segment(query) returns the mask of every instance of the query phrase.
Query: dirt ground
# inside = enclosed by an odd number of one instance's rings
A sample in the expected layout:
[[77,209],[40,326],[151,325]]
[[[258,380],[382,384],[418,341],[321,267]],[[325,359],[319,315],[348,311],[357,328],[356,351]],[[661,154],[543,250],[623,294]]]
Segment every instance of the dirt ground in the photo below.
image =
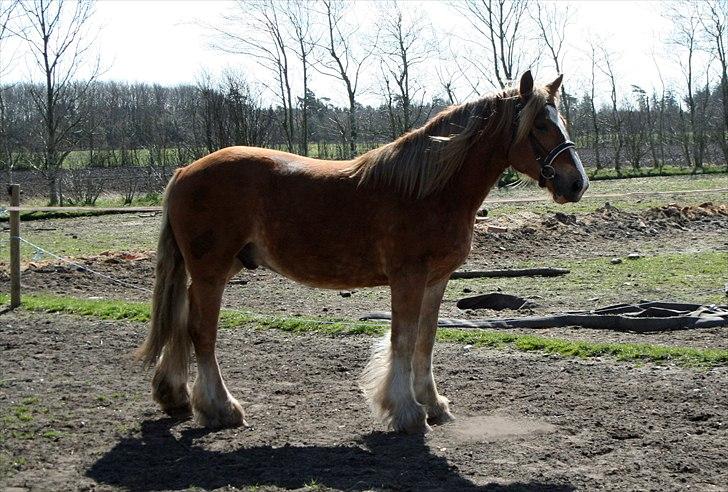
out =
[[[208,432],[191,422],[166,419],[149,397],[150,374],[129,360],[129,352],[140,343],[148,327],[140,324],[19,311],[0,315],[0,490],[141,490],[222,489],[274,490],[304,488],[311,490],[728,490],[728,366],[710,369],[620,362],[610,358],[582,360],[504,350],[473,349],[456,343],[436,345],[436,377],[440,391],[451,399],[457,422],[436,428],[424,438],[390,434],[372,417],[356,384],[374,339],[364,336],[295,335],[247,328],[222,331],[218,347],[221,366],[230,390],[244,405],[251,428]],[[675,253],[722,252],[728,265],[728,205],[724,202],[700,206],[667,205],[637,212],[603,206],[589,213],[540,215],[526,211],[477,222],[471,255],[464,269],[497,269],[533,264],[558,267],[576,260],[602,261],[606,270],[612,258],[638,252],[645,257]],[[460,318],[509,317],[587,308],[654,294],[641,285],[600,291],[598,299],[587,289],[567,290],[571,277],[556,279],[453,281],[446,294],[441,315]],[[385,288],[341,292],[310,289],[260,269],[241,272],[226,289],[224,306],[266,315],[355,319],[368,312],[389,310],[389,297]],[[85,266],[129,284],[121,286],[46,257],[23,265],[23,292],[146,301],[153,281],[154,253],[146,251],[116,251],[75,259]],[[697,347],[728,348],[728,328],[642,334],[562,328],[537,331],[542,336],[605,342],[636,342]],[[137,231],[141,235],[154,235],[160,218],[146,214],[47,220],[22,224],[29,238],[46,229],[69,231],[82,238],[99,230]],[[462,311],[454,305],[460,297],[501,290],[530,297],[540,305],[527,311]],[[0,277],[0,289],[7,291],[8,277]]]
[[130,361],[127,354],[143,339],[145,325],[20,311],[1,315],[0,404],[3,425],[0,434],[0,487],[9,490],[127,490],[234,489],[271,490],[302,488],[356,490],[725,490],[728,483],[728,368],[693,369],[662,365],[637,365],[606,360],[579,360],[498,350],[469,349],[459,344],[436,345],[436,376],[441,393],[449,397],[458,421],[436,428],[424,438],[389,434],[372,418],[355,383],[374,339],[365,336],[327,337],[317,334],[294,335],[249,329],[223,330],[219,344],[220,363],[230,389],[243,403],[251,428],[208,432],[191,423],[164,418],[147,395],[150,374]]

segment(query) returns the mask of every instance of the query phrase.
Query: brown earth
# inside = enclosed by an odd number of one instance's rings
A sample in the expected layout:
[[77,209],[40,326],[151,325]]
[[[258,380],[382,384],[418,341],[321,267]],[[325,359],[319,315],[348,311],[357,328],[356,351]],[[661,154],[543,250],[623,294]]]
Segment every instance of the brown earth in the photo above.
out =
[[[728,367],[710,369],[618,362],[610,358],[581,360],[502,350],[475,349],[455,344],[436,345],[436,377],[441,392],[450,398],[458,421],[438,428],[424,438],[389,434],[372,418],[355,383],[374,340],[364,336],[295,335],[247,328],[221,331],[218,356],[230,390],[243,402],[251,428],[208,432],[191,423],[166,419],[148,395],[150,374],[130,361],[128,353],[142,341],[146,325],[19,311],[0,315],[0,487],[36,490],[331,489],[350,490],[728,490]],[[588,214],[542,216],[526,212],[478,222],[468,269],[508,268],[528,262],[557,267],[563,260],[623,257],[634,251],[642,253],[728,251],[728,206],[719,204],[685,208],[672,205],[640,212],[627,212],[605,207]],[[342,293],[305,288],[264,270],[241,273],[226,290],[225,305],[262,314],[353,319],[366,312],[389,309],[386,289],[365,289]],[[146,252],[111,252],[76,261],[130,285],[119,285],[53,260],[23,265],[23,291],[147,301],[152,283],[154,254]],[[598,341],[641,342],[701,347],[728,347],[727,329],[637,334],[567,328],[538,331],[538,335]],[[118,216],[44,221],[32,227],[70,227],[76,234],[89,234],[101,227],[155,228],[158,217]],[[442,315],[462,317],[519,316],[523,312],[462,312],[454,304],[472,284],[458,280],[447,293]],[[590,293],[573,298],[558,296],[558,284],[549,284],[555,298],[539,299],[535,314],[569,308],[584,309]],[[548,281],[533,278],[536,292]],[[0,289],[7,290],[7,277],[0,280]]]
[[595,360],[586,361],[506,351],[471,349],[452,344],[436,345],[437,379],[441,392],[450,398],[458,421],[436,428],[424,438],[389,434],[372,418],[355,383],[373,340],[367,336],[328,337],[317,334],[294,335],[249,329],[223,330],[219,344],[221,367],[231,391],[243,402],[251,428],[208,432],[188,421],[180,422],[163,417],[147,395],[150,374],[129,361],[128,352],[140,342],[146,329],[144,325],[19,311],[0,315],[0,338],[2,345],[0,393],[0,487],[9,490],[236,490],[327,489],[356,490],[726,490],[728,474],[728,368],[696,369]]

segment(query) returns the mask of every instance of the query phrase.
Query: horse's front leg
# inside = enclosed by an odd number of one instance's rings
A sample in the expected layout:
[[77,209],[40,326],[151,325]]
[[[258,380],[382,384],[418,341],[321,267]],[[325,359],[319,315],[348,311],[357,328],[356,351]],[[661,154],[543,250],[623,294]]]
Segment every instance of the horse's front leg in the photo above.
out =
[[393,430],[411,433],[421,433],[430,430],[427,424],[425,408],[416,400],[413,388],[412,362],[417,338],[419,314],[426,283],[426,275],[409,275],[391,280],[392,326],[390,333],[376,345],[360,381],[362,389],[377,415],[383,419]]
[[190,305],[189,320],[189,330],[194,346],[198,370],[192,393],[192,407],[195,418],[201,425],[211,428],[233,427],[246,424],[242,407],[229,393],[223,381],[215,353],[218,318],[225,282],[224,278],[217,283],[204,280],[197,280],[193,277],[189,290]]
[[450,412],[448,399],[438,394],[433,374],[432,360],[435,337],[440,306],[448,280],[428,286],[424,294],[419,319],[419,327],[413,362],[414,382],[414,390],[417,401],[426,406],[428,423],[434,425],[446,423],[454,419]]

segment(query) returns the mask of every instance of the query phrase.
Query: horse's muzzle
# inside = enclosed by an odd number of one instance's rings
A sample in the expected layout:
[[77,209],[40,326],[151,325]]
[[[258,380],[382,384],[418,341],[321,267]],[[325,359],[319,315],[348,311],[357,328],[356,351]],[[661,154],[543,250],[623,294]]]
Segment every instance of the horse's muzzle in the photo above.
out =
[[578,202],[589,187],[589,179],[584,175],[575,175],[572,173],[558,173],[554,181],[555,195],[555,201],[559,203]]

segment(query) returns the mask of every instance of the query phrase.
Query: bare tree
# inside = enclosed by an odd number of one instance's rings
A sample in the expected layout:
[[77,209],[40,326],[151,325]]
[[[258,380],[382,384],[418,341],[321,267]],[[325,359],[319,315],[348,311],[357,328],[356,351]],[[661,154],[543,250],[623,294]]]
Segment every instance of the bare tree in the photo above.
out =
[[697,5],[703,8],[700,20],[710,46],[709,50],[718,62],[720,71],[720,90],[722,105],[721,129],[715,133],[723,155],[725,167],[728,171],[728,56],[726,52],[728,31],[728,0],[711,0]]
[[[540,39],[545,44],[557,74],[563,73],[564,46],[567,28],[570,21],[571,6],[568,4],[562,5],[555,3],[546,3],[541,0],[537,0],[530,11],[531,18],[537,27]],[[560,88],[561,96],[561,103],[567,123],[567,128],[571,133],[571,102],[566,91],[566,84],[562,83]]]
[[437,67],[436,72],[439,83],[447,98],[447,102],[452,105],[458,103],[459,101],[455,94],[455,81],[456,77],[455,73],[446,68],[441,67]]
[[376,48],[378,40],[378,33],[368,48],[360,49],[363,44],[362,39],[357,39],[358,28],[348,23],[344,18],[344,13],[352,6],[347,2],[343,2],[332,0],[322,0],[325,19],[325,33],[321,46],[325,54],[316,66],[317,70],[324,75],[334,78],[342,82],[345,88],[348,99],[348,134],[349,158],[357,155],[357,148],[358,134],[356,112],[356,97],[363,69]]
[[[388,9],[383,10],[380,25],[382,29],[380,40],[380,52],[382,60],[382,69],[390,118],[391,134],[395,137],[410,130],[416,122],[420,122],[424,113],[423,101],[425,93],[425,87],[417,81],[422,79],[416,72],[420,65],[433,55],[434,47],[427,41],[432,37],[426,35],[427,24],[423,13],[413,12],[411,17],[405,15],[399,3],[393,2]],[[395,85],[393,93],[391,82]],[[419,104],[414,103],[419,98]]]
[[[60,0],[29,0],[20,3],[28,29],[17,32],[27,43],[37,68],[43,79],[43,85],[32,87],[31,92],[34,102],[43,122],[43,131],[40,136],[44,144],[43,161],[39,167],[47,179],[50,204],[61,203],[62,195],[59,186],[59,173],[65,160],[80,138],[77,130],[86,115],[76,110],[90,90],[93,82],[101,72],[98,57],[88,65],[94,38],[89,31],[89,22],[93,13],[93,2],[89,0],[68,1]],[[83,69],[90,67],[85,74]]]
[[687,115],[685,111],[680,111],[681,131],[681,144],[686,162],[695,169],[702,167],[705,153],[705,132],[704,115],[700,114],[697,99],[696,74],[701,72],[696,68],[700,39],[700,20],[697,12],[690,5],[676,4],[671,4],[668,14],[673,22],[674,32],[672,42],[679,50],[678,55],[678,61],[683,73],[685,84],[684,101],[687,107]]
[[618,107],[618,100],[616,76],[611,59],[611,55],[604,46],[601,46],[601,59],[602,65],[601,70],[608,80],[610,85],[610,98],[611,102],[610,123],[610,136],[609,140],[611,143],[613,155],[613,161],[614,167],[618,175],[621,175],[621,153],[624,145],[623,124],[622,116]]
[[667,100],[668,94],[667,87],[659,64],[653,52],[653,61],[655,65],[656,71],[659,77],[661,86],[661,91],[658,104],[657,94],[653,92],[653,106],[657,112],[656,121],[653,125],[655,133],[653,152],[653,167],[658,168],[660,173],[665,163],[666,127]]
[[312,53],[315,47],[317,40],[313,31],[313,24],[311,16],[311,11],[306,2],[302,0],[288,0],[285,4],[285,13],[291,28],[291,34],[294,46],[293,50],[301,63],[301,68],[303,92],[303,96],[299,98],[300,110],[299,154],[308,155],[308,143],[310,131],[308,126],[310,94],[309,83],[309,72],[312,62]]
[[[18,11],[19,0],[8,0],[0,3],[0,43],[6,39],[12,34],[10,24],[16,16]],[[12,55],[8,56],[7,50],[2,50],[0,53],[0,76],[3,76],[9,67],[9,65],[13,57]]]
[[198,91],[198,95],[200,107],[200,113],[202,140],[208,153],[211,153],[220,148],[224,144],[219,140],[220,130],[219,124],[222,124],[221,112],[222,98],[214,87],[211,75],[207,72],[203,71],[198,77],[196,87]]
[[598,58],[596,42],[591,39],[589,47],[590,47],[589,58],[591,63],[590,70],[590,86],[589,101],[591,125],[594,135],[595,164],[598,171],[602,167],[600,150],[601,146],[601,132],[595,100],[596,94],[596,67],[598,63]]
[[0,3],[0,167],[4,166],[6,171],[7,182],[12,184],[13,178],[13,154],[9,139],[9,124],[4,96],[4,92],[9,88],[2,83],[5,74],[9,68],[14,57],[14,53],[8,54],[8,48],[3,46],[6,39],[11,36],[10,25],[19,10],[17,0],[11,0],[6,2]]
[[636,106],[630,101],[626,101],[624,108],[623,124],[624,128],[624,145],[627,157],[635,170],[639,170],[641,167],[642,159],[647,155],[649,147],[648,145],[652,132],[652,125],[650,105],[650,99],[646,92],[640,87],[633,85],[632,92],[636,100]]
[[[509,85],[520,71],[523,61],[524,52],[523,45],[525,41],[523,20],[527,9],[527,0],[465,0],[465,2],[455,4],[456,8],[467,17],[471,25],[482,39],[472,40],[476,51],[467,57],[469,68],[478,73],[494,87],[502,89]],[[477,87],[472,88],[480,93]]]
[[289,46],[290,36],[283,21],[289,18],[282,9],[284,5],[272,0],[237,0],[237,11],[223,16],[223,27],[206,26],[216,34],[215,47],[226,52],[250,56],[274,76],[274,85],[265,85],[278,97],[282,110],[282,126],[286,140],[286,145],[289,152],[293,152],[295,147],[294,108],[291,85],[291,50]]

